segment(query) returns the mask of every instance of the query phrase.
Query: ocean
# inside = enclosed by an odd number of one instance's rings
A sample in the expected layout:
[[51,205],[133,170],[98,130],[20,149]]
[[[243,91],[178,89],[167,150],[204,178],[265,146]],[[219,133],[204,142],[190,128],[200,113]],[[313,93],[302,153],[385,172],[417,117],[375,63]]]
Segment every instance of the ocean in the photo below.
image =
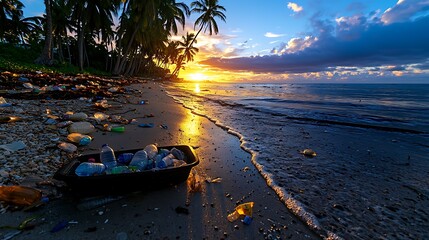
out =
[[[206,117],[240,139],[243,149],[252,154],[252,161],[286,206],[312,228],[329,236],[350,239],[429,239],[429,85],[409,84],[297,84],[285,83],[267,84],[245,83],[240,84],[224,83],[174,83],[165,86],[167,93],[196,114]],[[308,157],[302,154],[303,149],[311,149],[318,154],[314,157]]]

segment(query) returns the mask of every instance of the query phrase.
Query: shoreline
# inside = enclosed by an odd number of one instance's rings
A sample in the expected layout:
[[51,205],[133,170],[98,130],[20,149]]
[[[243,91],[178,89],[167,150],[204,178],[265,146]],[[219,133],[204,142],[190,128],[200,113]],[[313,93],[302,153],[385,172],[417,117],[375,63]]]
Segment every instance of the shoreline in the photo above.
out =
[[[111,239],[124,234],[130,239],[191,238],[222,239],[220,238],[243,239],[274,237],[300,239],[304,238],[313,239],[319,237],[287,209],[272,189],[268,187],[264,179],[251,162],[251,156],[241,148],[239,139],[217,126],[207,119],[194,114],[177,103],[162,90],[158,83],[147,82],[143,84],[132,85],[141,89],[141,95],[129,98],[121,109],[112,108],[107,111],[109,115],[121,115],[126,118],[134,118],[140,123],[151,122],[155,123],[155,128],[140,128],[134,124],[125,125],[125,133],[118,133],[97,131],[92,142],[82,150],[83,154],[97,152],[100,144],[107,143],[117,150],[139,148],[151,143],[156,143],[160,146],[167,145],[185,144],[195,147],[201,163],[195,167],[201,178],[206,179],[222,178],[221,183],[211,183],[203,181],[203,191],[191,194],[187,192],[186,182],[171,188],[157,190],[152,192],[132,194],[97,208],[84,211],[76,211],[77,204],[74,200],[64,197],[53,201],[31,213],[17,211],[4,213],[0,225],[17,225],[26,217],[36,213],[45,215],[46,222],[29,231],[24,231],[13,239],[56,239],[60,238],[69,239]],[[231,223],[225,218],[237,204],[249,201],[255,202],[253,221],[249,226],[238,221]],[[56,233],[49,232],[54,225],[64,218],[77,223],[71,223],[64,229]],[[176,213],[175,209],[180,206],[189,209],[189,215]],[[148,104],[139,105],[128,103],[140,99],[148,100]],[[144,116],[152,113],[153,118],[144,118]],[[160,124],[168,127],[161,129]],[[95,230],[90,233],[85,230]]]

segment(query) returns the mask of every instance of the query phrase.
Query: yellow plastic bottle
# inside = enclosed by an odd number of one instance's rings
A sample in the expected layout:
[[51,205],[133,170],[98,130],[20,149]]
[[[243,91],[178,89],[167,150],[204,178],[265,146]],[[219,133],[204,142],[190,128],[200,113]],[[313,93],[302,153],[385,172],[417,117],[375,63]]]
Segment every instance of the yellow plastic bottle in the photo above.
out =
[[254,202],[249,202],[238,205],[235,209],[234,212],[233,212],[227,216],[227,219],[231,222],[235,221],[236,220],[241,216],[247,216],[252,217],[253,211]]

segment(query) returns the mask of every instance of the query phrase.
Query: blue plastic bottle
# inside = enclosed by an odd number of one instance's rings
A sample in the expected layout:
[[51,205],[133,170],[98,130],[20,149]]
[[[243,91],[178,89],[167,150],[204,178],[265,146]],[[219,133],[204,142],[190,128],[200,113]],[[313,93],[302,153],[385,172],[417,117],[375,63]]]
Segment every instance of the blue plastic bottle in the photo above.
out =
[[117,163],[116,158],[114,152],[114,150],[107,145],[109,144],[103,144],[102,147],[100,154],[100,160],[106,167],[106,172],[109,174],[113,168],[117,166]]
[[136,152],[133,157],[129,165],[130,166],[138,167],[136,168],[141,171],[146,170],[147,167],[149,163],[148,159],[148,155],[146,151],[144,150],[139,150],[141,151]]
[[102,174],[104,173],[106,168],[104,164],[100,163],[84,162],[77,167],[75,171],[76,175],[81,176],[90,176]]

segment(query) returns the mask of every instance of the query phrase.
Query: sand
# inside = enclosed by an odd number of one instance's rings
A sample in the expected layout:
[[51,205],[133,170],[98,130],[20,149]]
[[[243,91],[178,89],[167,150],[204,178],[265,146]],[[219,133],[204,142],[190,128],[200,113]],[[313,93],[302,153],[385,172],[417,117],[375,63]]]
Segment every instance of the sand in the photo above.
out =
[[[193,146],[200,159],[200,164],[194,168],[202,180],[202,192],[189,193],[186,181],[176,186],[147,192],[133,193],[95,208],[82,209],[81,201],[66,194],[61,198],[52,200],[47,204],[31,212],[15,211],[0,215],[0,226],[8,225],[16,226],[28,217],[39,216],[45,220],[32,229],[23,231],[13,239],[265,239],[317,239],[318,235],[313,232],[289,211],[251,163],[251,155],[241,149],[239,139],[202,117],[193,114],[176,102],[165,93],[158,83],[150,82],[132,86],[142,91],[142,95],[137,98],[129,98],[130,102],[147,99],[147,104],[115,104],[116,107],[109,109],[106,113],[112,115],[120,115],[126,118],[135,118],[140,123],[155,123],[155,128],[142,128],[135,124],[126,124],[124,133],[105,132],[99,131],[93,134],[94,140],[84,149],[83,154],[98,152],[103,143],[107,143],[115,150],[142,148],[147,144],[156,143],[160,146],[182,144]],[[227,216],[235,207],[237,203],[254,202],[253,221],[247,226],[239,220],[232,223],[227,220]],[[66,227],[54,233],[50,232],[53,227],[62,221],[69,222]],[[220,182],[214,184],[204,180],[221,178]],[[176,212],[177,207],[188,210],[188,214]],[[2,234],[13,232],[14,230],[1,230]],[[154,114],[152,118],[144,118],[149,114]],[[128,183],[130,184],[152,184],[147,183]]]

